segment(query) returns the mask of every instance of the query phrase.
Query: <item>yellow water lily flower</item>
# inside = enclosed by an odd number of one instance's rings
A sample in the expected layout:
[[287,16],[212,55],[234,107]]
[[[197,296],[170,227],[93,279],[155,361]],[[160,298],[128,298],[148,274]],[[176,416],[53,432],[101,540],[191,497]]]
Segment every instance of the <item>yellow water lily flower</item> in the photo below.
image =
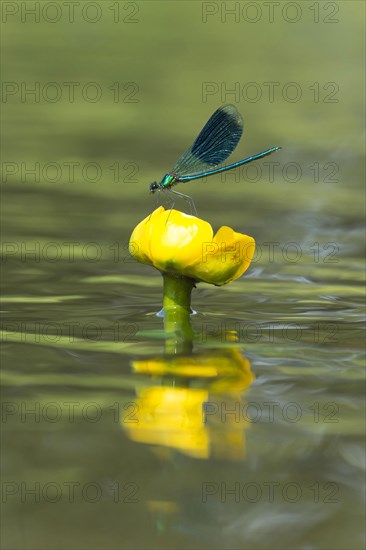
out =
[[226,226],[221,227],[215,235],[210,224],[200,218],[183,213],[177,210],[166,210],[161,206],[137,225],[131,236],[130,243],[130,253],[137,260],[142,263],[151,265],[162,272],[177,276],[184,276],[192,279],[220,286],[228,283],[240,277],[249,267],[255,251],[255,242],[252,237],[238,233]]

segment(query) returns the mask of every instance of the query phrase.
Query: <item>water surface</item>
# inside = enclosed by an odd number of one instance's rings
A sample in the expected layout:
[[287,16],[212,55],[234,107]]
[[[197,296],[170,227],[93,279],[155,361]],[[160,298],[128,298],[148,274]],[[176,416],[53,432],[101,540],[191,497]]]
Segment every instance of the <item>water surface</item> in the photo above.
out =
[[[14,163],[16,172],[3,181],[4,265],[3,316],[3,546],[8,549],[126,549],[139,548],[338,549],[363,547],[364,412],[363,359],[364,270],[362,137],[361,68],[363,61],[355,31],[361,27],[360,3],[341,1],[337,25],[315,24],[306,10],[297,25],[278,19],[273,24],[212,20],[202,23],[201,3],[139,2],[138,23],[117,26],[105,19],[93,26],[81,21],[39,25],[12,20],[6,25],[7,79],[11,81],[98,81],[105,92],[100,102],[27,102],[14,95],[8,102],[4,121],[8,137],[3,160]],[[135,225],[155,207],[147,186],[170,168],[216,107],[233,101],[246,118],[245,138],[234,157],[280,144],[284,149],[271,159],[280,165],[260,164],[262,172],[249,171],[185,185],[183,192],[193,195],[199,215],[217,229],[224,224],[256,238],[257,254],[245,277],[221,289],[200,283],[194,291],[192,325],[196,335],[192,357],[166,359],[162,317],[156,316],[162,305],[162,280],[159,272],[135,262],[128,254],[128,240]],[[202,83],[271,82],[297,81],[303,88],[302,101],[249,102],[228,94],[202,98]],[[137,102],[113,102],[107,91],[115,81],[138,83]],[[338,102],[313,101],[313,82],[337,82]],[[102,172],[98,181],[82,172],[87,163],[97,163]],[[26,171],[39,162],[39,177]],[[75,161],[75,177],[70,178],[69,163]]]

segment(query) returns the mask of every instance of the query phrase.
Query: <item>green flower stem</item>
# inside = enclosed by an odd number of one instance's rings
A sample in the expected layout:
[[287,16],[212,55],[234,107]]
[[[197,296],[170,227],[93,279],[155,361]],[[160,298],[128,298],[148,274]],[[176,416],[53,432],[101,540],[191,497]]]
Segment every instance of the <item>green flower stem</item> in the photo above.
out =
[[191,326],[190,317],[192,311],[190,306],[191,302],[191,293],[194,286],[194,280],[186,277],[177,277],[163,272],[164,286],[164,297],[163,301],[164,323],[167,336],[165,347],[166,354],[189,353],[192,351],[193,330]]

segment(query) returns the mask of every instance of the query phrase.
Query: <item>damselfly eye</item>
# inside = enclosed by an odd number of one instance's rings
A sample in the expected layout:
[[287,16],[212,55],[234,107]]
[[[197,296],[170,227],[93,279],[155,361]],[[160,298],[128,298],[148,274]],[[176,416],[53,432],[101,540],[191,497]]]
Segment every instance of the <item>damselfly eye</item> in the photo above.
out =
[[151,193],[152,193],[156,192],[159,188],[159,186],[157,182],[154,182],[150,184],[150,188],[149,189]]

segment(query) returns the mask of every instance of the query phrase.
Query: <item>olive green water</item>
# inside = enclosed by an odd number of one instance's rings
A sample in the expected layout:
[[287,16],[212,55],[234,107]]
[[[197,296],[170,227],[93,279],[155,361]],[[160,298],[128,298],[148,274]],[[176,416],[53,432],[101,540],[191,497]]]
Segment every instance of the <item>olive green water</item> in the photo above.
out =
[[[50,5],[37,22],[8,3],[3,26],[3,184],[2,507],[2,548],[11,550],[122,549],[357,549],[363,547],[364,480],[363,289],[364,274],[363,205],[363,130],[364,10],[361,2],[298,2],[296,10],[283,1],[271,20],[263,3],[145,2],[79,3],[72,23],[63,2],[59,13]],[[257,255],[243,278],[221,289],[200,283],[193,293],[192,326],[196,334],[193,355],[178,363],[164,357],[163,318],[156,316],[162,305],[162,278],[157,271],[135,262],[128,254],[127,243],[134,226],[156,206],[147,186],[168,171],[216,108],[222,103],[235,103],[245,119],[245,133],[233,161],[277,144],[284,150],[244,172],[188,183],[181,190],[194,197],[199,216],[216,228],[226,224],[257,239]],[[222,10],[235,4],[241,11],[230,17]],[[27,95],[24,86],[36,89],[36,95]]]

